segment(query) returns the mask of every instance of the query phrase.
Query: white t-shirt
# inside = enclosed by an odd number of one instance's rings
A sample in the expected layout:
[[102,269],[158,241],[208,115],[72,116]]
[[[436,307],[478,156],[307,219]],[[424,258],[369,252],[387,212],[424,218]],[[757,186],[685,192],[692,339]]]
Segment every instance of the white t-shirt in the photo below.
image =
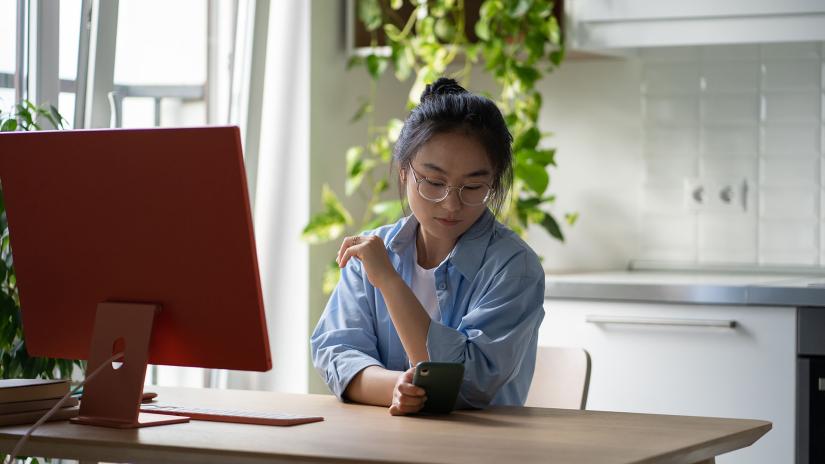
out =
[[423,269],[416,260],[412,277],[411,288],[414,293],[432,320],[441,321],[440,311],[436,294],[434,268],[430,269]]

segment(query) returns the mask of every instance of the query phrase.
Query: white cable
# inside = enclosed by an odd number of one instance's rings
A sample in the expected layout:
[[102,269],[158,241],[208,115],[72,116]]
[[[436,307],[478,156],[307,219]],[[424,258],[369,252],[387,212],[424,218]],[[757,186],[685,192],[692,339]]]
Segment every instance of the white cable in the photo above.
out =
[[111,366],[112,362],[123,357],[125,353],[121,352],[115,354],[99,366],[95,371],[90,374],[78,385],[72,389],[35,423],[29,429],[18,441],[11,454],[4,459],[4,464],[12,464],[12,463],[30,436],[38,427],[44,423],[58,410],[59,410],[69,397],[75,393],[100,372],[105,366]]

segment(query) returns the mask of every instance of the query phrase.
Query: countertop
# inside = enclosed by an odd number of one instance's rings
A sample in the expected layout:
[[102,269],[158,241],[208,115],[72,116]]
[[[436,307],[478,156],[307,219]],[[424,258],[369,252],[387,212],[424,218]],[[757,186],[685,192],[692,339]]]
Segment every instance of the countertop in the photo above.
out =
[[664,302],[671,303],[781,306],[825,306],[825,275],[808,275],[775,273],[725,272],[625,270],[554,275],[549,273],[546,277],[545,298]]

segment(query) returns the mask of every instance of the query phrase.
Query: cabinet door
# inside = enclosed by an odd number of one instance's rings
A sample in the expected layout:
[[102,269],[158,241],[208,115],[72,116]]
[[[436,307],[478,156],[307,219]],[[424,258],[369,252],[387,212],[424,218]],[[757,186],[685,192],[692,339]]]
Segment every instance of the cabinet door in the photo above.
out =
[[[592,358],[592,369],[587,409],[666,414],[761,419],[773,422],[773,429],[751,447],[721,457],[716,461],[721,464],[792,463],[794,459],[795,363],[795,308],[677,305],[552,299],[545,302],[546,317],[540,330],[539,344],[553,346],[580,346],[588,350]],[[588,322],[588,319],[624,321],[624,323]],[[734,327],[724,327],[730,321],[734,322]],[[656,325],[641,322],[661,322]]]

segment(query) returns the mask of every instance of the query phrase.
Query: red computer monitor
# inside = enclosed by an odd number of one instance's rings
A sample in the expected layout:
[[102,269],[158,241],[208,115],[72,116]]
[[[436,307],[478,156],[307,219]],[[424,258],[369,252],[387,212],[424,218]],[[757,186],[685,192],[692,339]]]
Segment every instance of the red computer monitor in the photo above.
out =
[[[121,335],[106,333],[98,312],[98,305],[108,305],[111,323],[136,326],[125,319],[129,305],[159,308],[149,321],[151,332],[145,355],[152,364],[263,371],[272,368],[239,132],[236,127],[204,127],[196,128],[22,132],[0,134],[0,176],[7,214],[26,342],[30,355],[89,360],[93,337],[104,345]],[[125,338],[127,350],[141,343]],[[106,348],[108,356],[117,348]]]

